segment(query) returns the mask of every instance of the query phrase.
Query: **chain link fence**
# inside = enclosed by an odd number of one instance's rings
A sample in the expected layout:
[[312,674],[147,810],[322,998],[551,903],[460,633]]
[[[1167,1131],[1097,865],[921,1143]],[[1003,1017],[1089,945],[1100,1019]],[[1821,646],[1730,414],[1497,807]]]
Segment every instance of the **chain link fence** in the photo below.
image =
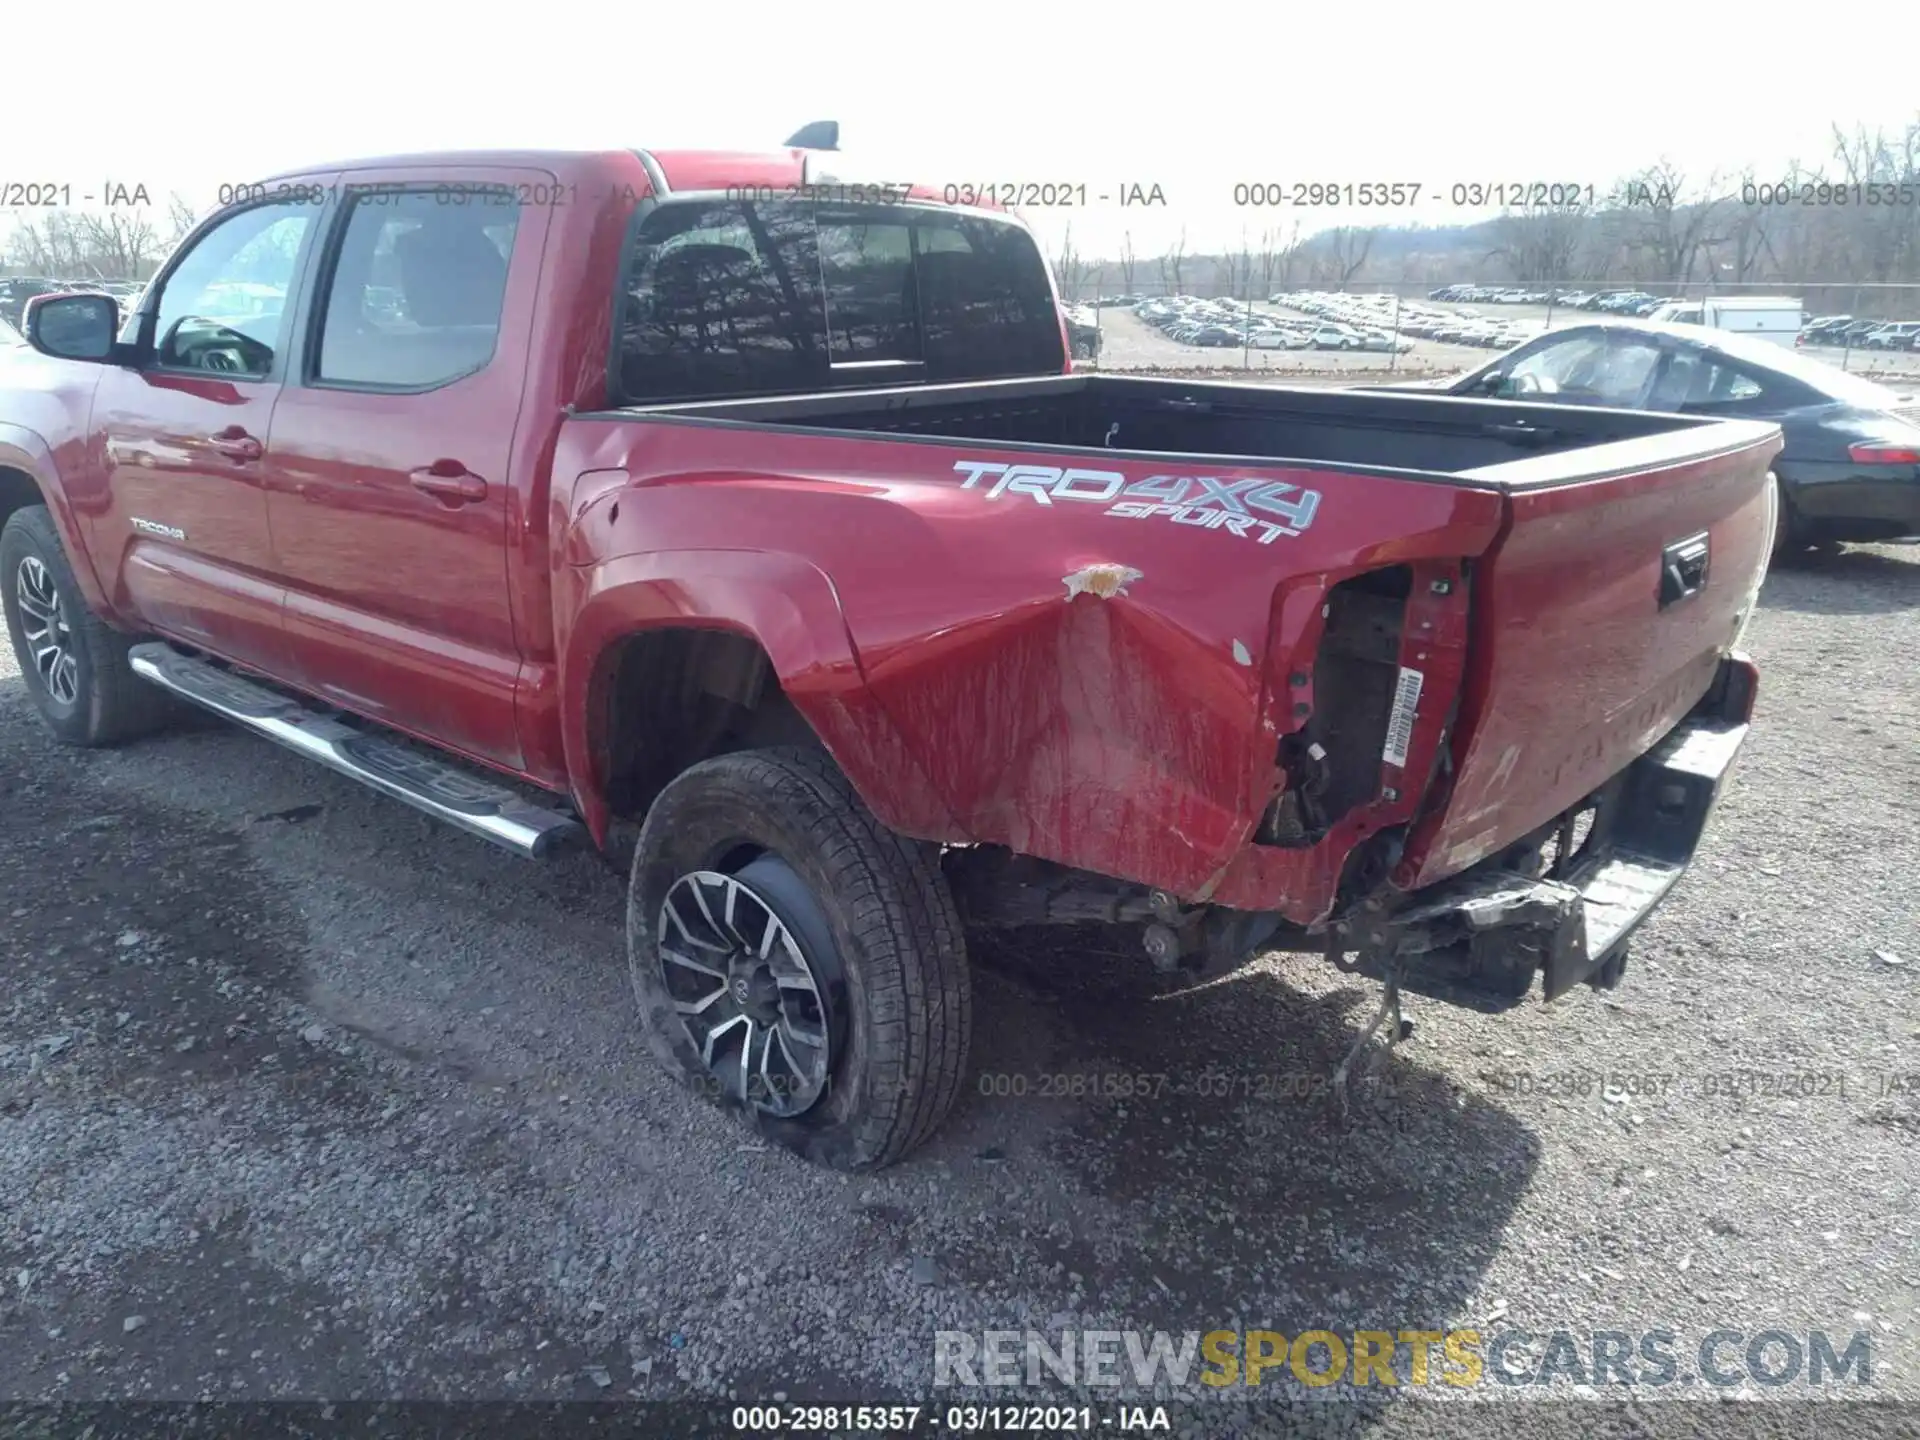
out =
[[1616,316],[1650,319],[1654,306],[1695,305],[1722,298],[1781,299],[1766,318],[1802,354],[1869,377],[1920,378],[1920,284],[1825,283],[1810,285],[1696,283],[1635,285],[1573,280],[1517,286],[1465,281],[1454,284],[1363,285],[1343,290],[1277,290],[1265,294],[1213,284],[1188,286],[1158,276],[1137,278],[1133,289],[1061,286],[1079,369],[1145,372],[1240,371],[1304,378],[1380,373],[1413,378],[1459,373],[1550,330]]

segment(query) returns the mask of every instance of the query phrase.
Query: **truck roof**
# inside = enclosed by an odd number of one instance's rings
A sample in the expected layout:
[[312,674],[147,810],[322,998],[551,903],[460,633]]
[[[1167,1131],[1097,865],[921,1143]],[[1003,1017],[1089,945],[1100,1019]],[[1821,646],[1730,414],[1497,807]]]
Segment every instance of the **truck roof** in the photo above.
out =
[[1773,309],[1777,308],[1800,309],[1804,303],[1799,298],[1778,296],[1770,297],[1744,297],[1710,296],[1703,299],[1685,302],[1691,304],[1709,304],[1724,309]]
[[[612,149],[521,149],[424,151],[310,164],[264,177],[262,183],[294,181],[329,172],[434,167],[535,169],[550,172],[565,183],[638,164],[651,176],[657,176],[668,192],[709,191],[744,185],[800,186],[810,179],[819,185],[914,184],[914,199],[940,201],[939,189],[903,176],[857,175],[847,170],[858,162],[800,148],[759,151]],[[1005,210],[989,195],[972,197],[968,209]]]

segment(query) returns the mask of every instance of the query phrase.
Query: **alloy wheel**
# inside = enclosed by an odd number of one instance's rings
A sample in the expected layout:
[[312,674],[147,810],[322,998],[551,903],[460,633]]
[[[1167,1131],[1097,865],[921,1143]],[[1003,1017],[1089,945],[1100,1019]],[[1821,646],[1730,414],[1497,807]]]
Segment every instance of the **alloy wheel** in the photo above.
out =
[[45,692],[60,705],[75,704],[78,692],[78,672],[72,632],[51,573],[40,558],[30,554],[21,559],[16,574],[16,600],[29,659]]
[[[725,1094],[770,1115],[786,1119],[806,1112],[822,1097],[832,1065],[832,1040],[819,963],[769,899],[740,875],[704,870],[683,875],[668,892],[657,921],[656,946],[663,982],[696,1052]],[[752,869],[780,863],[764,856]]]

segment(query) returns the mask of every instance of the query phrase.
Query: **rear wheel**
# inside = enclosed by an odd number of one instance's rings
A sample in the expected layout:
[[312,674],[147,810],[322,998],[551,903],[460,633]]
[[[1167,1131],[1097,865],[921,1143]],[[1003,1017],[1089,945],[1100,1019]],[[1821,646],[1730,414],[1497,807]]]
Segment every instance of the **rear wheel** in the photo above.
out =
[[1776,475],[1773,480],[1776,499],[1776,519],[1773,557],[1774,563],[1783,563],[1814,553],[1829,554],[1838,549],[1838,543],[1812,532],[1806,520],[1795,508],[1785,485]]
[[629,890],[629,963],[645,1030],[656,1056],[685,1083],[743,1116],[759,1133],[817,1163],[851,1171],[891,1165],[931,1136],[958,1097],[970,1041],[971,992],[959,920],[933,848],[895,835],[873,817],[829,758],[810,750],[745,751],[702,762],[668,784],[648,813],[636,849]]
[[8,633],[27,691],[49,728],[62,742],[89,747],[119,744],[159,728],[178,713],[168,695],[136,677],[126,659],[132,639],[115,631],[88,610],[47,507],[31,506],[15,511],[0,532],[0,592]]

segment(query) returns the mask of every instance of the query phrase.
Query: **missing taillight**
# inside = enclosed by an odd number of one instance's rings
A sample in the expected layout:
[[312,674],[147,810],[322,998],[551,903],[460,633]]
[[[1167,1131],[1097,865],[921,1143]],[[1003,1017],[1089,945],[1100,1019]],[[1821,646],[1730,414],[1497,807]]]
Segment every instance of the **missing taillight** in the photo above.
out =
[[1359,575],[1328,591],[1326,620],[1313,671],[1314,710],[1303,729],[1284,738],[1277,759],[1289,782],[1268,810],[1256,834],[1257,843],[1299,847],[1317,842],[1342,816],[1373,798],[1379,789],[1381,758],[1391,720],[1399,667],[1399,647],[1412,580],[1410,567],[1396,566]]

